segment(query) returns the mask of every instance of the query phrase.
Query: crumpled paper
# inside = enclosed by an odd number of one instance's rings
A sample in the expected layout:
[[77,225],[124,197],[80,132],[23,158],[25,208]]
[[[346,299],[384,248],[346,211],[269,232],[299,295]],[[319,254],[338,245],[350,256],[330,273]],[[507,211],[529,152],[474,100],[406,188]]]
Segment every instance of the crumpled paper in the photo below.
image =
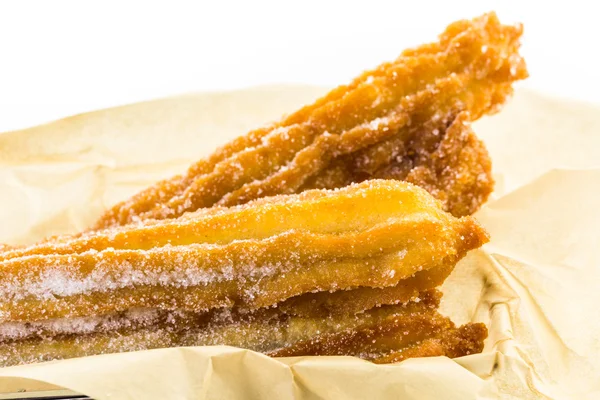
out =
[[[396,365],[377,365],[347,357],[312,357],[273,359],[253,352],[229,347],[207,347],[168,349],[100,356],[0,369],[0,398],[14,398],[16,392],[25,390],[59,394],[61,387],[99,399],[207,399],[238,398],[323,399],[375,398],[434,399],[503,398],[537,399],[598,398],[600,394],[600,292],[596,290],[600,285],[600,211],[597,200],[600,193],[600,115],[597,107],[547,97],[521,89],[500,114],[476,122],[475,129],[485,141],[493,158],[497,187],[492,199],[476,216],[493,236],[490,244],[464,258],[443,286],[442,312],[460,324],[470,321],[484,321],[491,331],[483,353],[452,360],[443,357],[408,360]],[[51,234],[77,231],[88,227],[105,208],[156,181],[184,170],[189,164],[230,139],[316,98],[326,90],[317,87],[277,86],[214,94],[196,94],[132,105],[80,115],[30,129],[0,134],[0,241],[11,244],[28,243]]]

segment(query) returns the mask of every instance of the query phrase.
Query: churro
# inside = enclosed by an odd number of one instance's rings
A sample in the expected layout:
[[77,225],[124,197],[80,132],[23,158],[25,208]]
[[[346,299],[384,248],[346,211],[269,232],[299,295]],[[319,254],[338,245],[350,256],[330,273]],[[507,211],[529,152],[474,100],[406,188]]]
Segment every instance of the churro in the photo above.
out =
[[[398,174],[379,174],[421,183],[443,202],[445,209],[458,216],[472,213],[487,199],[493,184],[489,168],[489,159],[483,146],[473,138],[459,143],[470,147],[466,152],[472,154],[467,162],[453,160],[447,164],[443,156],[432,162],[421,160],[433,151],[421,145],[420,135],[439,136],[437,143],[442,143],[448,126],[462,113],[461,121],[471,121],[496,110],[512,92],[512,83],[527,77],[526,65],[518,53],[521,26],[507,26],[500,23],[495,14],[491,13],[472,20],[463,20],[451,24],[436,42],[405,51],[395,60],[363,73],[349,84],[338,87],[322,98],[275,123],[250,132],[215,151],[212,155],[192,165],[185,174],[160,182],[110,209],[100,219],[93,229],[126,224],[140,220],[175,218],[187,212],[216,205],[230,206],[247,202],[260,197],[297,192],[315,185],[314,181],[340,169],[340,164],[350,170],[375,146],[390,161],[381,168],[407,170]],[[398,161],[392,156],[398,147],[413,149],[417,159],[408,154]],[[365,179],[363,174],[350,175],[338,183],[356,182]],[[451,154],[462,154],[457,148]]]
[[29,247],[6,251],[0,255],[0,263],[3,273],[0,277],[0,321],[27,321],[114,313],[137,307],[206,311],[214,308],[240,306],[252,309],[269,306],[307,292],[344,290],[361,287],[382,288],[393,286],[417,272],[452,266],[469,251],[480,246],[488,240],[486,232],[470,217],[456,218],[442,210],[439,202],[417,186],[398,181],[374,180],[336,190],[313,190],[297,195],[264,198],[248,204],[149,225],[135,225],[73,237],[61,237]]
[[[202,314],[145,309],[115,315],[75,320],[55,320],[32,324],[16,323],[0,324],[0,365],[10,365],[109,353],[168,347],[208,345],[230,345],[262,352],[275,356],[348,354],[374,360],[385,357],[398,357],[404,350],[415,356],[454,354],[454,356],[468,354],[456,346],[437,346],[433,355],[431,343],[418,353],[424,342],[438,340],[443,336],[456,336],[454,325],[436,312],[440,296],[437,292],[425,291],[411,301],[397,305],[387,305],[363,310],[356,314],[335,313],[324,316],[321,311],[300,316],[289,314],[279,308],[263,309],[250,313],[239,314],[234,310],[224,309]],[[486,335],[480,335],[477,343],[481,344]],[[307,298],[301,301],[311,302]]]

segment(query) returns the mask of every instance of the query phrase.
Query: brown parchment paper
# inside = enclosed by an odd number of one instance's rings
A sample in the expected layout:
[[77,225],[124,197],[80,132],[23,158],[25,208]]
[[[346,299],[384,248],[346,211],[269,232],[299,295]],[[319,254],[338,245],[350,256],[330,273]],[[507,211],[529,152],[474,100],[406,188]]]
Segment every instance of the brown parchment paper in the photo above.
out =
[[[274,359],[249,351],[227,347],[180,348],[100,356],[0,369],[0,399],[12,396],[9,392],[65,388],[100,399],[215,399],[238,398],[317,399],[376,398],[380,399],[563,398],[598,398],[600,394],[600,228],[600,107],[553,99],[521,88],[501,113],[478,122],[474,128],[485,141],[492,155],[497,185],[493,199],[476,215],[493,236],[490,244],[463,260],[443,286],[442,311],[459,323],[483,320],[491,330],[483,353],[453,360],[443,358],[411,359],[397,365],[378,366],[349,357],[314,357]],[[30,129],[0,134],[0,242],[14,244],[31,242],[51,234],[77,231],[90,225],[105,207],[164,177],[183,171],[189,164],[230,139],[314,99],[326,90],[312,87],[278,86],[224,93],[187,95],[80,115]]]

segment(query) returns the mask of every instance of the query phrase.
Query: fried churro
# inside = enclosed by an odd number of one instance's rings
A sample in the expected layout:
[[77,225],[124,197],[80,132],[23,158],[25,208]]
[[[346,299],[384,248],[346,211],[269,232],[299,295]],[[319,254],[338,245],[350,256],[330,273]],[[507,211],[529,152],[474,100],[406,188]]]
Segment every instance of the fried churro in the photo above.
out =
[[[0,365],[11,365],[100,354],[168,347],[210,345],[227,345],[245,348],[266,353],[274,356],[350,354],[377,361],[376,357],[399,357],[399,352],[406,351],[415,356],[432,354],[431,344],[419,353],[416,349],[426,341],[438,340],[443,336],[456,335],[454,325],[436,312],[440,296],[437,292],[425,291],[411,301],[397,305],[387,305],[363,310],[356,314],[335,313],[324,316],[320,311],[300,316],[289,314],[279,308],[264,309],[240,314],[233,310],[224,309],[202,314],[145,309],[115,315],[77,320],[55,320],[32,324],[16,323],[0,324]],[[437,347],[434,355],[455,354],[464,355],[469,353],[462,352],[462,346]],[[482,335],[478,339],[480,344],[486,335]],[[311,301],[307,298],[301,301]]]
[[[379,166],[378,177],[395,177],[422,184],[444,203],[444,208],[457,216],[473,213],[487,198],[493,186],[489,168],[489,159],[483,145],[475,139],[456,134],[463,124],[495,111],[512,92],[512,82],[528,77],[525,64],[518,52],[522,26],[507,26],[500,23],[495,14],[491,13],[472,20],[464,20],[451,24],[436,42],[405,51],[395,60],[363,73],[349,84],[338,87],[322,98],[275,123],[250,132],[222,147],[208,157],[191,166],[185,174],[161,182],[108,210],[95,225],[94,230],[141,220],[175,218],[187,212],[215,205],[227,206],[241,204],[260,197],[297,192],[316,186],[331,188],[367,178],[353,167],[371,153],[379,153],[386,162]],[[340,170],[346,170],[344,179],[325,185],[316,183]],[[467,156],[468,160],[446,160],[442,156],[446,150],[453,155]],[[438,139],[428,144],[423,143],[422,135]],[[425,159],[434,153],[438,154],[435,161]],[[460,125],[452,124],[460,113]],[[407,154],[392,155],[406,148]],[[445,148],[436,153],[436,144]],[[446,140],[446,131],[454,137]],[[467,147],[461,152],[457,145]]]
[[266,198],[244,205],[148,225],[135,225],[115,230],[95,232],[74,238],[62,237],[33,246],[4,252],[0,256],[3,273],[0,277],[0,321],[26,321],[113,313],[137,307],[151,307],[200,311],[236,305],[251,308],[267,307],[306,292],[345,290],[359,287],[382,288],[393,286],[417,272],[452,266],[470,250],[480,246],[488,240],[485,231],[470,217],[456,218],[442,210],[440,204],[421,188],[404,182],[375,180],[332,191],[314,190],[301,194]]

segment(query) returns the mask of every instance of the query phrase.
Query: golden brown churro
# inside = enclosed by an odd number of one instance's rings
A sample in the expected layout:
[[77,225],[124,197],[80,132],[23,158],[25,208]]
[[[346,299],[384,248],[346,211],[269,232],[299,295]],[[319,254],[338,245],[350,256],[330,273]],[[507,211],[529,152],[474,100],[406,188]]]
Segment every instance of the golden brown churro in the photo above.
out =
[[[486,200],[492,188],[488,156],[482,144],[462,132],[466,122],[495,111],[512,92],[512,83],[527,76],[526,66],[518,53],[521,26],[502,26],[493,12],[470,21],[464,20],[451,24],[436,42],[403,52],[399,58],[362,74],[348,85],[338,87],[322,98],[273,124],[250,132],[219,149],[215,153],[191,166],[185,174],[159,183],[110,209],[95,225],[96,229],[142,220],[174,218],[187,212],[215,205],[231,206],[265,196],[297,192],[316,186],[331,188],[367,179],[360,169],[354,174],[354,167],[370,154],[380,152],[387,161],[379,166],[376,176],[406,179],[423,185],[443,202],[445,209],[458,216],[472,213]],[[334,185],[318,183],[341,169],[351,171]],[[449,150],[453,156],[467,156],[468,160],[453,159],[447,162],[442,155]],[[423,135],[435,140],[425,144]],[[444,150],[435,150],[443,142]],[[453,136],[446,141],[446,132]]]
[[0,256],[3,273],[0,277],[0,321],[26,321],[113,313],[137,307],[152,307],[201,311],[236,305],[252,308],[270,306],[306,292],[343,290],[361,287],[381,288],[393,286],[417,272],[452,266],[470,250],[480,246],[488,240],[485,231],[470,217],[456,218],[442,210],[439,203],[424,190],[405,182],[374,180],[333,191],[314,190],[298,195],[272,197],[212,213],[200,212],[196,218],[190,216],[151,225],[135,225],[112,231],[100,231],[73,238],[63,237],[29,247],[4,252]]
[[[341,314],[354,314],[383,305],[390,305],[404,303],[423,296],[424,292],[440,286],[452,271],[455,266],[448,266],[417,272],[411,277],[403,280],[395,286],[383,288],[360,287],[352,290],[329,292],[308,293],[290,298],[283,302],[278,304],[277,308],[289,315],[300,316],[327,316]],[[431,294],[426,297],[432,299]]]
[[[370,359],[378,357],[399,357],[399,351],[410,351],[413,356],[420,356],[414,348],[429,340],[437,340],[444,335],[448,336],[455,333],[454,325],[435,311],[439,303],[439,293],[424,292],[416,300],[398,305],[385,305],[379,308],[364,309],[358,314],[337,313],[325,315],[318,311],[313,314],[298,316],[291,315],[278,308],[258,310],[252,313],[237,314],[234,310],[217,310],[204,314],[143,310],[108,317],[77,320],[55,320],[34,324],[12,323],[0,325],[0,365],[11,365],[99,354],[167,347],[209,345],[230,345],[281,356],[298,355],[325,355],[342,354],[357,355]],[[462,346],[437,347],[435,355],[467,355]],[[430,355],[430,344],[422,354]],[[485,336],[478,338],[479,345]],[[359,350],[370,353],[359,354]]]

